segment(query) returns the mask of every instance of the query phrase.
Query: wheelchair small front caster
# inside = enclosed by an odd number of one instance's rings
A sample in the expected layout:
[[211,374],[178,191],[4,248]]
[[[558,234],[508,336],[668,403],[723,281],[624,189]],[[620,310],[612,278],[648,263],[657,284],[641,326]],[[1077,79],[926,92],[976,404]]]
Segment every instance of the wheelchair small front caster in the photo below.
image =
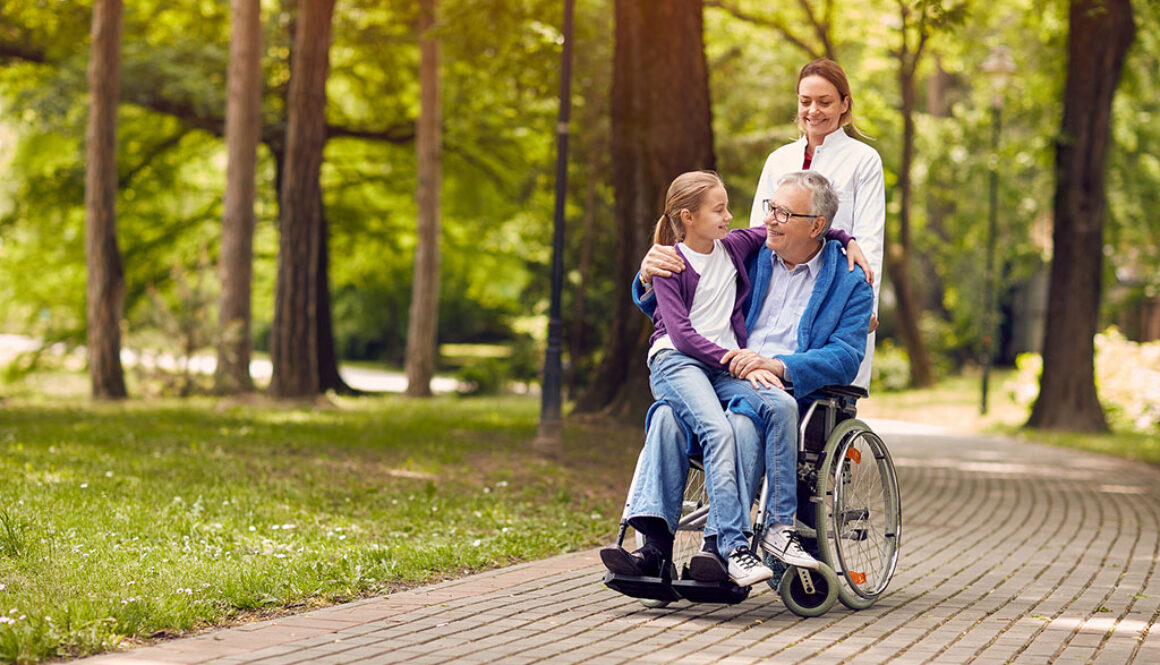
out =
[[839,593],[839,581],[834,570],[824,562],[819,562],[819,571],[813,571],[803,568],[789,567],[782,576],[777,590],[785,604],[793,613],[803,617],[814,617],[822,615],[836,604]]

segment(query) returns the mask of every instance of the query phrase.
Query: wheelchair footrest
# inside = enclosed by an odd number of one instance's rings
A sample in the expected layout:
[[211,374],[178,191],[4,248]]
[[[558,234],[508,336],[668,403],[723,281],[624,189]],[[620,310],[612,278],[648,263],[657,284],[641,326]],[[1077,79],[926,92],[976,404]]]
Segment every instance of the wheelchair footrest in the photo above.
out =
[[670,580],[659,577],[625,575],[607,572],[602,580],[608,588],[630,597],[670,602],[681,600],[681,595],[674,589],[673,584]]
[[700,603],[712,603],[735,604],[742,602],[747,598],[750,592],[750,587],[740,587],[731,581],[707,582],[685,579],[672,581],[672,588],[683,597],[691,602]]

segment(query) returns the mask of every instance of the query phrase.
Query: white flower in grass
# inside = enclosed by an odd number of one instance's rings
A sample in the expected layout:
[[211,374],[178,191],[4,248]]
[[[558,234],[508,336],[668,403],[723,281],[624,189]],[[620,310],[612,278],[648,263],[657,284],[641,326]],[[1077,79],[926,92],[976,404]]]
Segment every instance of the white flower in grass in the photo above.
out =
[[280,527],[284,530],[289,530],[297,528],[295,524],[284,524]]
[[113,477],[114,473],[110,470],[111,471],[106,471],[104,475],[105,475],[106,478],[109,478]]
[[11,625],[15,623],[15,620],[7,616],[0,616],[0,625]]
[[508,486],[508,482],[506,481],[500,481],[496,483],[496,487],[506,487]]
[[5,591],[7,588],[5,584],[1,583],[0,584],[0,591]]
[[473,541],[472,546],[474,547],[478,547],[480,546],[482,542],[480,539],[477,539]]
[[88,483],[81,483],[79,487],[83,489],[86,488],[88,488]]

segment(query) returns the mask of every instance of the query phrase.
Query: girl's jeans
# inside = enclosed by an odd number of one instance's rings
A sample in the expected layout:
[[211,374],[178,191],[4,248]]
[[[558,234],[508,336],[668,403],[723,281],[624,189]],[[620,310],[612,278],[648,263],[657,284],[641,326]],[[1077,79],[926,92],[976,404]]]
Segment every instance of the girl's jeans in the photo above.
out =
[[[670,351],[657,354],[650,363],[653,396],[670,407],[660,406],[653,412],[646,436],[645,449],[633,497],[630,517],[646,516],[663,518],[674,533],[681,513],[684,487],[688,471],[688,444],[682,419],[702,445],[711,513],[704,533],[718,536],[718,552],[725,557],[739,545],[747,544],[744,532],[749,530],[749,507],[759,486],[763,469],[770,482],[767,523],[792,523],[796,509],[797,405],[792,396],[780,389],[754,390],[749,382],[732,377],[724,368],[711,367],[679,352]],[[721,406],[738,396],[755,411],[760,423],[738,414],[724,412]]]

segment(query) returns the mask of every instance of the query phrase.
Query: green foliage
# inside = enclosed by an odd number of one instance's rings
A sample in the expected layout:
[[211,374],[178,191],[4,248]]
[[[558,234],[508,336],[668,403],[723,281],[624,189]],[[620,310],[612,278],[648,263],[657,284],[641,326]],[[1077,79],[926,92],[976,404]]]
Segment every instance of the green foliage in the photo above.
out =
[[[901,154],[897,49],[902,7],[939,30],[919,62],[912,223],[924,327],[944,370],[974,363],[981,347],[985,234],[990,169],[999,168],[999,290],[1003,300],[1041,274],[1049,260],[1055,147],[1065,66],[1067,3],[1060,0],[1018,0],[1012,3],[877,0],[838,6],[812,4],[816,26],[801,4],[738,0],[704,10],[718,168],[727,184],[738,226],[744,223],[761,164],[771,150],[797,137],[793,84],[800,66],[825,48],[817,30],[822,29],[853,84],[857,125],[885,160],[890,225],[897,214],[897,173]],[[561,4],[552,0],[441,0],[437,33],[442,43],[444,165],[440,341],[514,341],[520,317],[544,315],[549,294]],[[413,127],[418,109],[416,7],[407,0],[349,0],[335,16],[327,111],[331,131],[322,177],[330,246],[330,281],[337,344],[345,357],[401,363],[410,300],[416,185]],[[127,282],[127,331],[134,335],[148,326],[151,287],[171,302],[177,301],[173,266],[194,273],[203,248],[216,260],[225,162],[222,134],[229,33],[228,2],[144,0],[126,5],[118,157],[118,229]],[[14,0],[0,4],[0,46],[14,55],[0,63],[0,165],[11,177],[0,185],[0,325],[77,345],[84,340],[84,147],[90,2],[54,3]],[[582,386],[608,334],[617,270],[612,225],[636,221],[614,219],[609,110],[614,29],[612,0],[577,3],[565,258],[564,316],[567,358]],[[1135,2],[1137,33],[1115,102],[1108,180],[1107,262],[1105,320],[1160,291],[1154,267],[1160,263],[1160,123],[1149,121],[1160,115],[1160,6]],[[259,164],[253,300],[255,338],[260,346],[272,317],[277,248],[276,161],[288,80],[293,3],[263,3],[264,141]],[[1004,92],[999,152],[991,154],[991,86],[979,67],[996,44],[1011,47],[1018,73]],[[893,336],[890,305],[884,301],[881,342]],[[575,310],[583,286],[584,310]]]
[[889,341],[878,343],[875,349],[871,380],[871,390],[875,392],[879,391],[894,392],[905,390],[909,387],[909,359],[905,350]]
[[0,436],[0,505],[0,590],[9,622],[0,622],[0,662],[26,662],[111,649],[122,640],[191,629],[242,617],[246,611],[304,603],[327,603],[591,546],[607,537],[618,500],[566,489],[583,478],[579,472],[538,459],[531,449],[539,401],[523,398],[464,400],[448,397],[431,400],[376,399],[340,400],[336,408],[271,409],[198,399],[128,406],[76,408],[52,403],[8,404]]
[[508,353],[496,356],[482,356],[469,361],[458,371],[457,378],[462,386],[460,393],[466,395],[492,395],[510,392],[513,381],[525,385],[538,378],[543,368],[543,350],[529,339],[523,338],[511,347]]
[[[1112,327],[1096,335],[1095,375],[1099,397],[1111,425],[1118,430],[1130,430],[1153,435],[1160,434],[1160,341],[1138,343],[1127,340],[1118,329]],[[1038,396],[1042,362],[1040,354],[1021,354],[1017,360],[1018,374],[1005,386],[1015,401],[1029,407]]]

